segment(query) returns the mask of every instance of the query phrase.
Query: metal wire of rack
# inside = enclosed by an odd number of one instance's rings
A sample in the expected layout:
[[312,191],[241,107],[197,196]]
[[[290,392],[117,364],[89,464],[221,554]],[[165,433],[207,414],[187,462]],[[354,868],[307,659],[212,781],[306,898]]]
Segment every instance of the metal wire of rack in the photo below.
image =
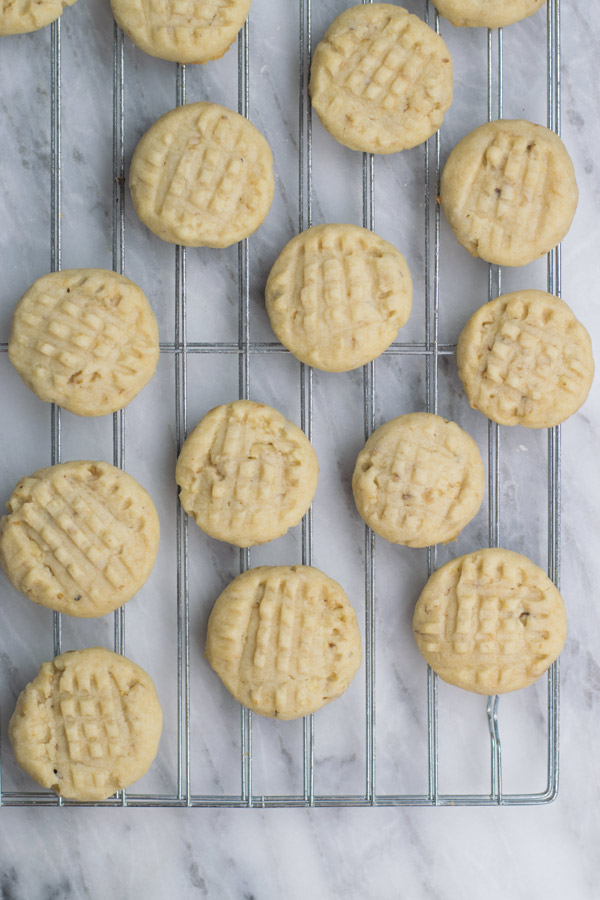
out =
[[[552,802],[558,789],[559,713],[559,665],[555,661],[547,675],[547,785],[541,793],[503,793],[498,696],[488,698],[487,711],[490,745],[490,790],[480,794],[442,794],[439,790],[439,719],[437,675],[427,668],[428,791],[422,794],[398,795],[377,792],[375,732],[376,710],[376,549],[374,533],[365,525],[364,547],[365,635],[365,778],[363,794],[316,794],[314,787],[315,757],[315,727],[312,714],[304,719],[302,736],[303,788],[300,794],[263,796],[252,793],[252,712],[240,708],[240,792],[236,795],[200,795],[192,793],[190,762],[190,644],[188,519],[177,502],[176,534],[177,560],[177,775],[175,794],[121,792],[97,806],[247,807],[408,806],[534,805]],[[174,342],[161,342],[161,353],[173,355],[175,372],[175,417],[177,453],[187,434],[187,367],[189,354],[232,354],[238,356],[239,397],[249,398],[252,355],[288,352],[277,342],[250,340],[250,241],[238,244],[238,342],[192,342],[187,340],[186,248],[175,247]],[[454,355],[456,347],[439,341],[440,253],[440,132],[424,144],[424,260],[425,312],[423,341],[409,343],[395,342],[384,355],[424,357],[426,410],[438,412],[438,367],[440,356]],[[299,64],[298,177],[298,231],[312,225],[312,113],[308,91],[312,41],[312,0],[298,0]],[[112,268],[120,274],[125,270],[125,74],[123,33],[115,23],[113,67],[113,143]],[[51,24],[50,231],[51,271],[60,270],[62,257],[61,94],[61,18]],[[561,511],[561,449],[560,426],[548,431],[548,574],[560,588]],[[547,126],[560,135],[561,101],[560,62],[560,0],[547,0]],[[500,546],[500,427],[488,422],[488,529],[490,546]],[[503,31],[488,31],[487,50],[487,120],[503,117]],[[250,116],[250,31],[246,22],[238,38],[238,113]],[[375,230],[375,162],[372,154],[362,154],[362,226]],[[0,765],[0,806],[81,805],[42,791],[2,791]],[[300,363],[299,391],[302,428],[311,440],[313,427],[313,370]],[[376,361],[363,368],[364,439],[375,429]],[[113,413],[113,465],[125,468],[126,412]],[[547,291],[561,295],[561,246],[547,256]],[[61,410],[51,406],[50,453],[52,465],[61,462]],[[301,563],[311,565],[313,551],[313,526],[311,509],[302,522]],[[124,607],[114,612],[113,639],[115,652],[125,653],[126,616]],[[488,276],[489,300],[502,293],[502,268],[490,264]],[[176,106],[186,104],[186,66],[176,65]],[[54,655],[62,652],[61,615],[53,613]],[[424,19],[439,33],[439,17],[429,0],[425,0]],[[436,546],[427,549],[428,574],[437,568]],[[239,562],[240,572],[250,567],[250,549],[241,549]]]

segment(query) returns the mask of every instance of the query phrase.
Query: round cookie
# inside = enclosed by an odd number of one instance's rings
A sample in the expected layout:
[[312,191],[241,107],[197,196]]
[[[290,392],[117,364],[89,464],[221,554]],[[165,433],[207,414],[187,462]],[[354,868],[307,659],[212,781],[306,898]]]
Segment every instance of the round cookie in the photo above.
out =
[[152,570],[157,554],[159,538],[159,520],[154,504],[145,489],[127,473],[104,462],[77,461],[60,464],[40,470],[18,482],[7,504],[9,514],[0,519],[0,564],[14,587],[35,602],[58,612],[84,618],[104,615],[125,603],[142,587]]
[[342,372],[357,368],[378,357],[392,342],[409,317],[412,301],[412,281],[405,259],[395,247],[367,229],[348,224],[328,224],[310,228],[296,236],[285,246],[270,272],[266,287],[266,306],[272,328],[280,342],[304,363],[329,372]]
[[373,531],[391,542],[418,548],[453,540],[476,514],[484,496],[485,474],[481,456],[474,440],[455,423],[433,414],[414,413],[398,417],[382,425],[371,435],[357,459],[352,481],[352,487],[357,508],[361,516]]
[[206,648],[207,659],[232,695],[242,704],[260,715],[287,720],[310,714],[341,695],[349,685],[361,663],[361,641],[355,612],[341,586],[316,568],[305,566],[265,566],[246,571],[231,582],[218,598],[209,618]]
[[455,237],[472,255],[498,265],[515,266],[525,265],[546,254],[561,241],[569,230],[577,205],[578,193],[573,164],[561,139],[549,129],[524,120],[498,120],[480,126],[463,138],[452,151],[444,168],[441,180],[441,204]]
[[0,0],[0,36],[5,36],[32,32],[40,29],[48,25],[60,17],[66,7],[74,4],[77,0],[28,0],[18,3],[13,0]]
[[537,680],[560,654],[567,634],[566,610],[561,595],[547,575],[527,557],[505,549],[483,549],[450,561],[431,575],[418,600],[414,614],[413,627],[417,645],[429,665],[444,681],[479,694],[498,694],[523,688]]
[[82,801],[101,801],[138,780],[149,768],[157,753],[162,727],[162,711],[152,679],[141,667],[124,657],[100,647],[67,652],[42,665],[37,675],[20,694],[9,724],[9,736],[18,764],[39,784],[64,798]]
[[335,19],[316,48],[311,67],[310,90],[312,104],[326,130],[342,144],[354,150],[383,154],[393,153],[421,144],[439,129],[453,98],[453,72],[450,54],[442,38],[420,19],[400,7],[385,2],[350,7]]
[[503,295],[484,305],[469,319],[460,336],[457,349],[458,372],[470,405],[501,425],[521,425],[531,428],[550,428],[562,422],[579,409],[587,397],[594,376],[594,362],[589,334],[565,302],[542,290],[524,290]]
[[111,0],[113,15],[118,24],[136,45],[151,56],[183,64],[192,63],[202,63],[220,58],[227,51],[245,22],[250,9],[251,0],[168,0],[164,3],[153,0]]
[[547,0],[433,0],[438,12],[456,26],[484,27],[492,29],[499,28],[515,23],[534,14]]
[[10,360],[27,386],[43,400],[56,403],[71,412],[83,416],[99,416],[111,413],[126,406],[148,382],[154,373],[159,357],[158,327],[151,307],[142,290],[129,279],[110,271],[99,269],[75,269],[51,273],[38,279],[22,296],[14,312],[8,351]]
[[129,177],[132,200],[138,217],[156,235],[166,241],[187,246],[227,247],[246,238],[260,226],[269,211],[274,193],[273,158],[269,145],[261,133],[248,120],[229,109],[214,103],[199,102],[176,108],[159,118],[141,138],[133,155]]
[[214,538],[245,548],[278,538],[299,522],[310,506],[316,489],[319,469],[315,452],[303,431],[277,411],[266,405],[247,400],[239,400],[214,408],[205,416],[184,443],[176,466],[176,480],[181,489],[180,500],[183,507],[195,520],[201,529]]

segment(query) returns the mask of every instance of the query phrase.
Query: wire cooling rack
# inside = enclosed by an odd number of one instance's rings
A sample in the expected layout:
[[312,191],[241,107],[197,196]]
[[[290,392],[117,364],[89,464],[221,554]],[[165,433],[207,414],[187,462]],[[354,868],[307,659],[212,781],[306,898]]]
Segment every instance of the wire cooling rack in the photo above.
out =
[[[498,695],[487,700],[490,755],[489,790],[481,793],[441,793],[439,789],[439,720],[437,675],[427,669],[427,793],[402,795],[376,792],[375,704],[376,640],[375,628],[376,578],[375,535],[365,526],[364,547],[365,649],[365,753],[364,790],[360,793],[315,793],[315,727],[312,715],[302,721],[302,792],[288,795],[257,795],[253,790],[253,713],[241,708],[240,731],[240,794],[202,795],[192,792],[190,756],[190,640],[188,519],[178,503],[176,522],[177,564],[177,770],[175,793],[139,793],[123,791],[98,806],[203,806],[248,807],[505,805],[542,804],[553,801],[558,789],[559,663],[552,664],[547,676],[547,713],[544,727],[547,739],[545,790],[537,793],[504,793]],[[187,337],[186,248],[175,247],[174,342],[161,342],[161,353],[174,357],[176,442],[178,453],[187,433],[188,365],[190,354],[232,354],[239,359],[239,398],[249,397],[252,356],[287,352],[276,342],[250,340],[249,240],[238,244],[238,340],[233,342],[191,342]],[[440,357],[454,355],[456,347],[439,341],[440,253],[440,209],[437,201],[440,179],[440,133],[423,145],[424,268],[425,317],[422,341],[392,344],[385,355],[421,357],[425,364],[426,411],[438,412],[438,366]],[[297,0],[299,77],[298,164],[298,231],[311,226],[313,209],[312,114],[308,90],[309,70],[312,53],[312,0]],[[124,36],[115,23],[113,74],[113,149],[112,264],[115,271],[123,274],[125,258],[125,171]],[[61,179],[61,19],[50,27],[51,59],[50,251],[52,271],[61,269],[62,184]],[[548,574],[560,587],[560,427],[548,431],[547,521],[548,533]],[[560,0],[549,0],[547,7],[547,126],[560,134]],[[488,422],[488,514],[489,546],[498,546],[500,525],[500,427]],[[503,117],[503,33],[501,28],[487,35],[487,119]],[[248,117],[251,96],[249,27],[247,22],[238,38],[238,113]],[[362,225],[375,230],[375,162],[372,154],[362,155]],[[0,782],[0,806],[77,805],[42,791],[2,791]],[[375,428],[376,366],[373,362],[363,368],[364,435],[367,439]],[[313,427],[313,381],[311,369],[301,363],[299,390],[302,428],[311,439]],[[113,414],[113,464],[125,466],[125,411]],[[547,257],[547,290],[561,296],[561,259],[559,246]],[[52,406],[50,448],[52,465],[61,461],[61,410]],[[313,513],[309,510],[302,523],[302,564],[311,565],[313,554]],[[125,652],[125,608],[114,612],[114,649]],[[489,300],[502,292],[502,271],[490,264],[488,278]],[[177,65],[176,105],[186,104],[186,69]],[[54,655],[62,652],[61,615],[53,614]],[[433,6],[425,0],[424,19],[439,32],[439,17]],[[428,574],[437,567],[437,548],[427,550]],[[240,571],[250,567],[250,550],[240,550]]]

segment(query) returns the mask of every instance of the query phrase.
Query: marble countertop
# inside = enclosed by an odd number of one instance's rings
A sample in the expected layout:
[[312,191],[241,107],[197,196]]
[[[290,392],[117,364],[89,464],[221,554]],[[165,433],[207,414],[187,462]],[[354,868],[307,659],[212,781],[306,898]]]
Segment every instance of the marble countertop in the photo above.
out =
[[[0,810],[0,896],[5,900],[94,897],[348,898],[597,898],[599,826],[596,750],[600,743],[600,618],[597,602],[600,477],[594,440],[600,437],[600,392],[594,386],[585,406],[563,426],[562,588],[569,616],[569,635],[561,660],[560,792],[550,806],[505,808],[221,809],[4,808]],[[112,266],[113,21],[108,0],[80,0],[62,18],[62,266]],[[7,340],[13,304],[30,283],[50,269],[50,28],[34,34],[0,39],[0,267],[0,342]],[[165,711],[165,730],[156,764],[133,791],[176,791],[177,664],[175,534],[175,395],[173,354],[164,353],[156,377],[126,411],[126,468],[150,490],[162,518],[159,562],[146,586],[126,607],[126,653],[153,674]],[[427,573],[426,553],[379,542],[376,550],[377,792],[422,793],[427,790],[426,675],[409,630],[412,610]],[[251,341],[273,340],[261,297],[266,276],[281,247],[298,229],[298,3],[254,0],[250,29],[250,118],[268,138],[275,156],[276,194],[272,211],[250,243]],[[600,334],[600,308],[592,297],[598,281],[600,90],[591,49],[600,39],[600,26],[588,1],[562,6],[562,134],[576,167],[581,202],[562,255],[563,296],[597,341]],[[363,442],[363,372],[335,376],[313,373],[314,439],[322,475],[314,506],[314,563],[343,584],[364,621],[364,529],[353,507],[350,482],[354,459]],[[194,794],[239,793],[239,709],[202,659],[206,620],[216,594],[238,570],[239,551],[205,537],[190,526],[191,783]],[[547,566],[546,434],[518,428],[501,430],[500,543]],[[423,148],[375,159],[375,228],[405,254],[415,283],[413,313],[399,340],[424,340]],[[52,614],[25,601],[3,578],[0,644],[0,713],[3,790],[30,790],[34,785],[16,769],[5,728],[18,692],[53,652]],[[440,792],[488,791],[490,754],[484,699],[440,684]],[[364,791],[364,667],[347,694],[315,717],[315,792]],[[20,476],[50,463],[50,409],[24,387],[2,352],[0,497],[7,497]],[[235,247],[223,251],[193,250],[187,253],[188,341],[238,340],[238,253]],[[500,701],[505,791],[518,793],[545,789],[545,682]],[[504,30],[504,116],[546,123],[546,15],[546,11]],[[362,222],[362,157],[335,143],[313,118],[313,222]],[[457,29],[441,20],[441,32],[455,60],[455,100],[440,134],[442,163],[459,137],[486,119],[486,31]],[[127,194],[125,273],[145,289],[156,312],[163,342],[174,341],[174,251],[138,223]],[[452,345],[471,311],[487,300],[487,266],[459,248],[442,218],[440,246],[440,342]],[[125,161],[146,127],[175,104],[176,66],[144,55],[125,40]],[[302,791],[302,725],[253,719],[253,790],[256,795]],[[425,356],[386,355],[376,365],[376,425],[397,414],[425,408]],[[188,420],[191,426],[211,407],[238,395],[238,356],[192,354],[188,366]],[[299,367],[287,353],[250,357],[250,396],[272,404],[297,422],[300,415]],[[219,61],[187,71],[187,100],[209,99],[237,108],[237,54],[234,48]],[[65,413],[62,418],[62,458],[112,458],[112,419],[83,420]],[[486,454],[488,423],[465,402],[452,356],[440,357],[439,411],[468,429]],[[112,643],[113,619],[63,621],[63,649]],[[299,529],[251,553],[251,565],[301,561],[301,535]],[[438,562],[488,543],[487,499],[478,516],[452,546],[439,549]],[[502,290],[546,286],[545,262],[502,273]],[[347,1],[313,2],[314,42]],[[411,0],[406,8],[423,16],[423,3]]]

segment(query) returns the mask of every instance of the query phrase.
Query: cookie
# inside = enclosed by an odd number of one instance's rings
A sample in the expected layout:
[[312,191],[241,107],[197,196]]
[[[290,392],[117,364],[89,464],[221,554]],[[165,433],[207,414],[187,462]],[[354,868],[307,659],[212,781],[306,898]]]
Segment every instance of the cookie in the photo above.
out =
[[251,0],[168,0],[164,3],[153,0],[111,0],[113,15],[119,26],[140,49],[152,56],[179,63],[202,63],[220,58],[227,51],[245,22],[250,9]]
[[242,704],[260,715],[288,720],[311,714],[341,695],[349,685],[361,664],[361,641],[355,612],[341,586],[316,568],[305,566],[264,566],[249,570],[235,578],[218,598],[209,618],[206,648],[207,659],[232,695]]
[[352,487],[357,508],[361,516],[372,530],[389,541],[411,547],[424,547],[453,540],[477,513],[484,495],[485,473],[480,453],[475,441],[455,423],[429,413],[414,413],[398,417],[382,425],[371,435],[357,459],[352,481]]
[[593,381],[594,365],[590,336],[565,302],[542,290],[524,290],[503,295],[484,305],[469,319],[460,336],[457,349],[458,372],[470,405],[501,425],[523,425],[530,428],[550,428],[562,422],[579,409],[585,401]]
[[23,295],[14,312],[8,351],[10,360],[27,386],[43,400],[57,404],[73,413],[83,416],[99,416],[111,413],[126,406],[148,382],[154,373],[159,357],[158,327],[151,307],[142,290],[132,281],[111,271],[99,269],[76,269],[55,272],[38,279]]
[[269,211],[274,193],[273,158],[269,145],[262,135],[248,120],[227,108],[214,103],[200,102],[176,108],[159,118],[141,138],[133,155],[129,178],[132,200],[138,217],[156,235],[166,241],[192,247],[201,246],[223,248],[245,239],[260,226]]
[[578,192],[573,165],[564,144],[556,134],[546,128],[524,120],[498,120],[480,126],[463,138],[452,151],[444,168],[441,180],[441,205],[455,237],[472,255],[498,265],[515,266],[525,265],[546,254],[561,241],[569,230],[577,206]]
[[311,67],[310,92],[312,103],[324,128],[338,141],[351,149],[380,154],[394,153],[421,144],[439,129],[453,98],[453,72],[450,54],[442,38],[420,19],[400,7],[385,2],[350,7],[335,19],[316,48]]
[[456,26],[484,27],[492,29],[499,28],[515,23],[534,14],[547,0],[433,0],[438,12]]
[[0,564],[14,587],[35,602],[56,611],[79,617],[101,616],[121,606],[140,589],[150,574],[157,555],[159,536],[158,514],[149,495],[130,475],[104,462],[77,461],[64,463],[37,471],[17,484],[7,504],[9,512],[0,522]]
[[253,401],[238,400],[211,410],[188,437],[183,446],[176,466],[176,480],[181,489],[180,500],[183,507],[195,520],[201,529],[212,537],[243,547],[264,543],[282,535],[299,522],[310,506],[316,489],[319,469],[315,452],[303,431],[273,408]]
[[396,248],[365,228],[344,224],[328,224],[310,228],[293,238],[284,248],[273,266],[266,285],[266,306],[272,328],[280,342],[305,364],[330,372],[343,372],[359,367],[376,358],[391,344],[409,317],[412,301],[412,281],[406,261]]
[[66,7],[74,4],[77,0],[28,0],[18,3],[13,0],[0,0],[0,36],[28,33],[41,29],[59,18]]
[[9,736],[17,762],[37,783],[64,798],[82,801],[101,801],[138,780],[148,770],[156,755],[162,728],[162,711],[153,682],[144,670],[128,659],[100,647],[67,652],[48,662],[43,663],[37,675],[21,692],[9,724]]
[[498,694],[523,688],[537,680],[560,654],[566,637],[567,627],[565,607],[560,593],[545,573],[527,557],[505,549],[483,549],[450,561],[432,574],[418,600],[414,614],[413,627],[417,645],[429,665],[444,681],[479,694]]

